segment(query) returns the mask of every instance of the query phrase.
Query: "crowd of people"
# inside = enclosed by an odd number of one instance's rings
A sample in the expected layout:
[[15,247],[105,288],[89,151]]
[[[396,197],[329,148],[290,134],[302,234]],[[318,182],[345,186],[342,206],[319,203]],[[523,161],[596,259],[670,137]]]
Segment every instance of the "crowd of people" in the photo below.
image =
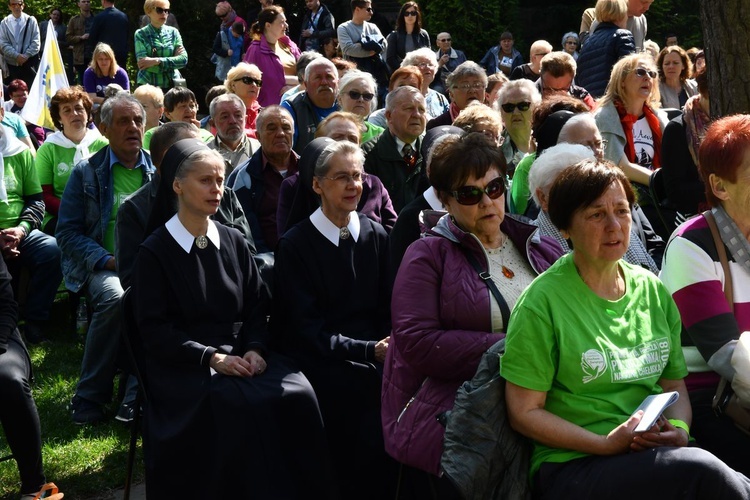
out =
[[[127,16],[107,0],[95,16],[88,0],[78,1],[79,13],[65,24],[56,8],[42,30],[20,0],[10,0],[11,14],[0,22],[0,49],[6,86],[0,139],[0,398],[0,419],[18,465],[24,500],[51,489],[42,469],[40,423],[30,389],[31,366],[26,345],[49,342],[50,309],[61,283],[90,310],[79,379],[69,407],[74,424],[91,425],[109,419],[125,324],[141,349],[142,384],[128,376],[114,418],[128,424],[142,411],[147,495],[167,499],[184,483],[180,498],[271,498],[460,499],[467,493],[443,468],[445,431],[460,410],[454,403],[458,389],[474,377],[487,350],[502,354],[493,370],[503,386],[491,399],[502,415],[497,442],[516,436],[529,450],[514,457],[525,472],[520,495],[541,498],[750,498],[750,460],[743,450],[750,438],[711,406],[715,391],[740,371],[733,358],[741,334],[750,328],[750,116],[715,117],[710,112],[705,53],[682,49],[671,35],[662,51],[647,35],[646,13],[653,0],[599,0],[582,14],[581,29],[531,43],[527,63],[507,30],[478,62],[454,47],[450,32],[429,33],[417,1],[404,2],[387,34],[374,22],[371,0],[351,0],[351,19],[339,19],[318,0],[306,0],[299,36],[291,37],[285,9],[266,0],[243,20],[227,0],[214,6],[220,23],[211,48],[217,84],[206,93],[207,117],[180,72],[190,61],[169,0],[146,0],[130,47]],[[70,69],[72,85],[51,96],[53,131],[19,118],[35,76],[42,36],[56,36]],[[660,393],[675,393],[678,400],[647,425],[640,403]],[[477,476],[502,466],[485,456],[490,465],[472,468]],[[135,55],[135,76],[125,71],[129,51]],[[19,286],[21,270],[28,270],[28,286]],[[477,457],[453,457],[473,467]],[[26,296],[20,312],[12,294]],[[139,389],[148,397],[137,407]]]

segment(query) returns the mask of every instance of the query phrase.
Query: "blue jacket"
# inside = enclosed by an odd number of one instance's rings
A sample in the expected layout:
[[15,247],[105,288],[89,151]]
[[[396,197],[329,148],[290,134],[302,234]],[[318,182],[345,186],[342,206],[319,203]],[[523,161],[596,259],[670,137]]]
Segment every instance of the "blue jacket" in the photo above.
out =
[[605,22],[599,24],[596,29],[587,39],[580,52],[577,64],[575,83],[584,88],[595,98],[601,97],[604,93],[610,78],[610,74],[613,66],[620,58],[635,52],[634,38],[630,31],[621,29],[612,23]]
[[[488,50],[488,51],[479,63],[485,70],[488,76],[492,75],[499,71],[501,71],[498,66],[500,61],[498,55],[500,51],[500,46],[497,45]],[[524,63],[523,57],[519,51],[514,48],[511,55],[512,59],[512,64],[506,75],[507,77],[514,68]]]
[[[98,265],[103,258],[112,254],[102,246],[113,207],[114,187],[109,164],[110,146],[102,149],[88,159],[80,162],[73,169],[63,194],[58,216],[58,222],[55,236],[62,253],[62,269],[66,286],[71,291],[78,292],[85,284],[90,274],[98,269]],[[142,185],[150,180],[155,171],[149,153],[143,152],[145,162]]]
[[118,63],[121,67],[125,68],[127,60],[128,46],[128,37],[131,32],[127,15],[115,7],[106,8],[94,17],[90,33],[90,39],[93,47],[98,43],[103,42],[109,44],[115,54]]

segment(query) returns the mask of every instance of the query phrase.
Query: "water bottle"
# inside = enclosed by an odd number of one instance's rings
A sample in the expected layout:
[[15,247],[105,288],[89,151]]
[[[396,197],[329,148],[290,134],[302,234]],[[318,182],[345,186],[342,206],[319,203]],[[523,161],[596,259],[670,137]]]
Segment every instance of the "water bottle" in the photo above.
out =
[[87,310],[86,301],[84,297],[80,297],[79,302],[76,313],[76,331],[79,336],[85,337],[88,327],[88,317]]

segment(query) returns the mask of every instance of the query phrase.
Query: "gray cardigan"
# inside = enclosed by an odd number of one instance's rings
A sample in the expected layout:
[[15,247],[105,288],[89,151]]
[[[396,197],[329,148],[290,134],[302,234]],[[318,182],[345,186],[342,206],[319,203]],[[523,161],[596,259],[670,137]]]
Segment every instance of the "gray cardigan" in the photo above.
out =
[[[609,160],[618,165],[625,152],[626,139],[617,110],[614,103],[610,102],[598,108],[595,114],[595,119],[603,140],[607,141],[607,146],[604,152],[605,159]],[[661,109],[655,110],[661,126],[662,133],[668,122],[668,117]]]

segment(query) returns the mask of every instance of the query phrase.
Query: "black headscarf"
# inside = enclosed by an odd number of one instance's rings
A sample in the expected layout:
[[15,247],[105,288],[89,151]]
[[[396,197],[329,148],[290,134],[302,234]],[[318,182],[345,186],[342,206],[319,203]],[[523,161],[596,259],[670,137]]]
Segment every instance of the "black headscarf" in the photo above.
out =
[[537,148],[536,152],[538,158],[544,150],[557,144],[560,132],[566,122],[576,114],[567,110],[560,110],[549,115],[539,127],[535,134]]
[[152,232],[163,225],[172,218],[177,211],[177,196],[173,189],[173,183],[177,172],[184,161],[195,152],[210,149],[203,141],[193,138],[188,138],[176,142],[167,150],[161,163],[159,184],[156,197],[151,211],[144,235],[144,239],[149,236]]

